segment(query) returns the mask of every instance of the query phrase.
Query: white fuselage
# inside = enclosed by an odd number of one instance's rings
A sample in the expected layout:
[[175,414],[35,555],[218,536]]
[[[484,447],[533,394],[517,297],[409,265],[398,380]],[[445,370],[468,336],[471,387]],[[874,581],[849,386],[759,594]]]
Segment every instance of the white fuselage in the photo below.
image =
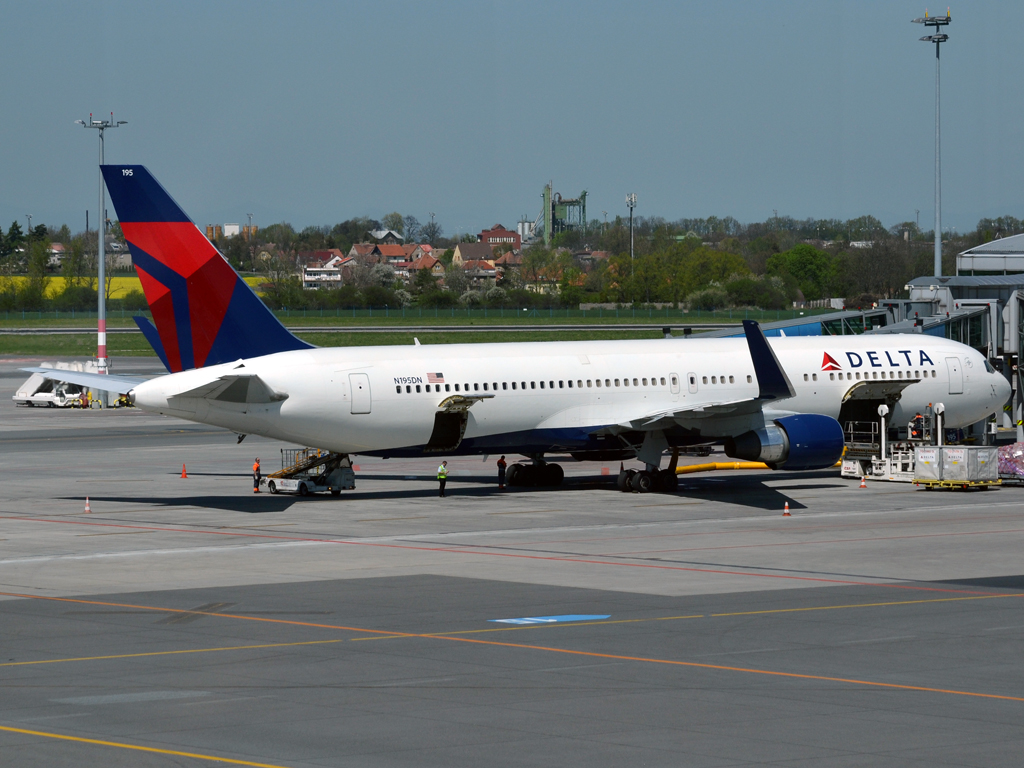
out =
[[[137,407],[228,429],[346,453],[414,454],[430,440],[439,404],[453,395],[494,396],[472,403],[460,453],[568,450],[596,430],[629,427],[648,415],[757,397],[759,389],[745,338],[688,339],[324,348],[287,352],[164,376],[135,387]],[[955,342],[919,334],[863,336],[776,338],[769,340],[797,395],[765,406],[779,413],[816,413],[838,418],[844,398],[858,382],[911,379],[889,417],[891,424],[904,424],[930,404],[943,402],[947,427],[966,426],[1000,410],[1010,395],[1009,383],[976,350]],[[253,374],[286,399],[268,403],[237,403],[178,396],[225,375]],[[688,421],[684,413],[676,422],[710,441],[736,435],[763,424],[764,415]]]

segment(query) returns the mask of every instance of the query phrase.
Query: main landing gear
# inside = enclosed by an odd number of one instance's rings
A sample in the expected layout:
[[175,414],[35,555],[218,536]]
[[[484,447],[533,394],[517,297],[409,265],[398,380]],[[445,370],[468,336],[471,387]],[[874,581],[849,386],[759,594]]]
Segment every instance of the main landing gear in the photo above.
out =
[[619,473],[616,483],[619,491],[626,492],[633,492],[642,493],[657,492],[674,493],[678,488],[678,479],[674,470],[647,469],[643,470],[625,469]]
[[537,487],[558,486],[562,483],[564,476],[563,470],[559,464],[537,461],[531,464],[525,464],[515,463],[508,468],[506,478],[507,485],[511,487]]

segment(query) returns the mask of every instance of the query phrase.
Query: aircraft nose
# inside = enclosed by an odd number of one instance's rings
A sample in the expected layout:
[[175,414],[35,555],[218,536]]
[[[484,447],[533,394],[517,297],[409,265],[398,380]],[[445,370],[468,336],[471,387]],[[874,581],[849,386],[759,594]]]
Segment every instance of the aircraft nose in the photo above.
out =
[[999,380],[999,384],[996,386],[1000,401],[1004,403],[1009,400],[1012,393],[1012,388],[1010,382],[1005,379],[1002,375],[996,374]]

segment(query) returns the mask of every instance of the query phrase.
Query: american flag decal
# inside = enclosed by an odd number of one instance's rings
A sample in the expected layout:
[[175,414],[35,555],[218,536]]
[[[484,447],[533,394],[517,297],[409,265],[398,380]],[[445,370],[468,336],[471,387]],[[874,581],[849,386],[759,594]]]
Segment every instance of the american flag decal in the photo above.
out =
[[443,373],[437,372],[439,373],[427,373],[427,379],[428,383],[437,384],[444,383]]

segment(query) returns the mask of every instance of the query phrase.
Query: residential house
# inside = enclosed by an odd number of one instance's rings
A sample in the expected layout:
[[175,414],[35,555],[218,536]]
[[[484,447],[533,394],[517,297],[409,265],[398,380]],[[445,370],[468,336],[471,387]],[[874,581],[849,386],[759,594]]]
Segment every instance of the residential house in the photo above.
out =
[[61,264],[66,252],[65,244],[59,243],[52,243],[48,250],[48,255],[47,268],[60,268]]
[[302,282],[303,288],[317,290],[321,288],[327,289],[340,287],[352,278],[351,272],[356,263],[355,259],[350,256],[339,253],[326,262],[320,261],[311,262],[303,270]]
[[496,276],[496,268],[491,262],[483,260],[469,260],[463,262],[460,266],[464,269],[466,276],[474,287],[478,287],[486,280],[494,280]]
[[439,279],[444,277],[445,273],[445,267],[438,259],[429,254],[425,254],[411,263],[407,269],[412,279],[415,279],[415,275],[421,270],[428,269],[434,277]]
[[365,264],[372,263],[372,254],[377,244],[369,243],[358,243],[352,245],[347,255],[355,259],[358,263]]
[[404,241],[404,237],[398,233],[392,230],[380,229],[382,230],[373,230],[367,233],[369,237],[379,244],[387,244],[392,245],[399,244]]
[[462,266],[465,262],[472,261],[486,261],[493,268],[495,259],[492,246],[487,243],[476,242],[478,243],[460,243],[455,246],[452,264],[458,266]]
[[405,250],[404,246],[397,244],[377,244],[372,252],[372,255],[377,263],[382,263],[394,265],[404,262],[410,261],[409,257]]

